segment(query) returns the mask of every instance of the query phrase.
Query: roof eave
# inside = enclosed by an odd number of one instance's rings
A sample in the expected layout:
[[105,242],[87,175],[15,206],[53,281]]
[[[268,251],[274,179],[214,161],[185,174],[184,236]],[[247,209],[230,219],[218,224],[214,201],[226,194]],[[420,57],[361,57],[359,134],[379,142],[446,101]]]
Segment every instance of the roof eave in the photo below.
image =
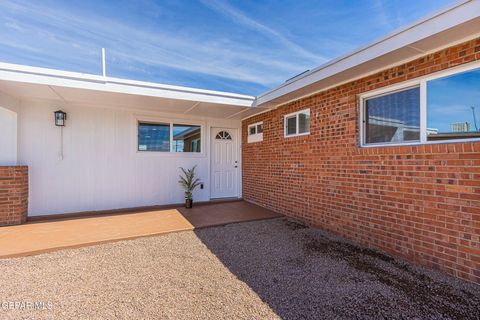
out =
[[4,63],[0,63],[0,80],[65,87],[110,92],[114,92],[174,99],[194,101],[251,107],[256,97],[246,95],[178,86],[108,77],[51,69]]

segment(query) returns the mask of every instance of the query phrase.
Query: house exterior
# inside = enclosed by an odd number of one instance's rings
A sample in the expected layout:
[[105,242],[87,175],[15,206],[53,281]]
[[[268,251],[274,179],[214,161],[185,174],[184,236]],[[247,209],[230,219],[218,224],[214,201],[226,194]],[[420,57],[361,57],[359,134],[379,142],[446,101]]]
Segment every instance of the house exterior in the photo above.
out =
[[[177,184],[178,168],[197,166],[204,186],[193,195],[196,201],[224,198],[241,198],[360,243],[421,264],[441,269],[460,278],[480,283],[480,89],[480,0],[461,2],[351,53],[303,74],[257,97],[6,64],[0,66],[0,225],[23,223],[28,217],[76,212],[181,203],[184,195]],[[67,113],[66,126],[55,126],[53,114],[60,109]]]
[[[243,199],[269,208],[308,224],[418,263],[443,270],[458,277],[480,283],[480,148],[479,131],[471,107],[480,112],[480,4],[477,0],[462,3],[431,18],[408,27],[360,50],[301,76],[257,98],[257,105],[273,109],[243,120]],[[249,127],[262,125],[262,137],[249,143]],[[429,37],[418,39],[422,35],[430,33]]]
[[[0,166],[26,165],[19,173],[19,167],[3,168],[12,172],[8,176],[28,176],[28,217],[69,213],[183,203],[183,193],[178,184],[179,167],[189,168],[197,164],[197,172],[203,183],[203,188],[195,191],[195,202],[219,198],[241,198],[241,117],[252,113],[254,97],[243,95],[148,83],[0,63],[0,107],[1,112],[0,143],[2,147]],[[1,213],[0,225],[25,221],[25,217],[14,219],[12,214]],[[67,114],[64,128],[55,125],[54,112],[60,110]],[[4,201],[21,198],[10,194]],[[17,202],[9,208],[20,208]]]

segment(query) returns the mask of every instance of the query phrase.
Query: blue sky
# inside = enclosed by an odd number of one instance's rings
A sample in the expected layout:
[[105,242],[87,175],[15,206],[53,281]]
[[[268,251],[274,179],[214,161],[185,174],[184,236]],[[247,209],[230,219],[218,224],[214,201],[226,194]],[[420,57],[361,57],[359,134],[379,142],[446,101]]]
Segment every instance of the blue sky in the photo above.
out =
[[[480,68],[474,70],[427,82],[427,127],[436,129],[440,132],[451,132],[451,124],[456,123],[469,123],[470,127],[470,131],[479,131],[480,125]],[[473,115],[472,107],[475,107],[475,119]],[[429,112],[430,110],[435,112]]]
[[12,1],[0,0],[0,61],[88,73],[101,74],[101,47],[107,48],[107,74],[111,76],[256,95],[280,84],[290,77],[335,58],[454,2],[450,0],[305,1],[289,0],[239,1],[205,0],[71,1]]

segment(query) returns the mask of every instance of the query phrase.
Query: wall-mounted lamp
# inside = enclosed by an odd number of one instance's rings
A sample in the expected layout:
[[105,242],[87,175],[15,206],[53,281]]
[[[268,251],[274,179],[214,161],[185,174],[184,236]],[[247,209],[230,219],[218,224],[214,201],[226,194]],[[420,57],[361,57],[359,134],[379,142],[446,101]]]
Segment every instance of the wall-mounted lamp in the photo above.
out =
[[67,114],[64,112],[60,110],[54,112],[55,118],[55,125],[57,126],[61,126],[61,127],[65,126],[65,122],[67,118]]
[[60,127],[60,151],[59,155],[61,160],[63,160],[64,157],[63,152],[63,127],[65,126],[65,122],[67,118],[67,114],[64,112],[60,110],[54,112],[55,124],[55,125]]

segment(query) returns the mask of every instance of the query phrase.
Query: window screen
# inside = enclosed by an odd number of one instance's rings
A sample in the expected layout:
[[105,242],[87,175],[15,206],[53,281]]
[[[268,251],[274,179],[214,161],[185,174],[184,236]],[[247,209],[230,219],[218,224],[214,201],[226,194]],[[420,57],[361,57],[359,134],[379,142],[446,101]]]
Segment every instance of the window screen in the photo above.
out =
[[419,141],[420,137],[420,91],[419,87],[408,89],[376,97],[365,100],[365,116],[364,120],[365,130],[365,143],[391,143],[409,141]]
[[168,124],[138,123],[138,151],[155,151],[170,152],[170,125]]
[[289,135],[293,135],[297,133],[296,122],[296,116],[293,116],[286,119],[286,134]]

